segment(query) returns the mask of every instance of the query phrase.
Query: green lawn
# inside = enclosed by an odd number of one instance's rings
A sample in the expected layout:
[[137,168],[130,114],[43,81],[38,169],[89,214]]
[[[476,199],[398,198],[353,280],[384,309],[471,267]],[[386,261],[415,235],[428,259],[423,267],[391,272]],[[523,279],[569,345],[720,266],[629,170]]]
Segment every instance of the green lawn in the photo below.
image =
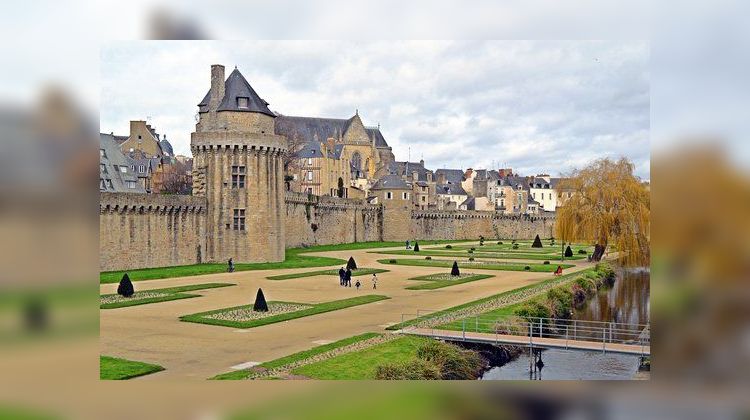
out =
[[[322,275],[338,276],[338,269],[331,269],[327,270],[321,270],[308,272],[288,274],[283,275],[269,276],[265,278],[272,280],[283,280],[307,277]],[[359,276],[371,274],[375,273],[379,273],[388,272],[389,270],[382,269],[368,268],[360,268],[356,270],[352,270],[352,276]]]
[[358,351],[344,354],[330,359],[303,366],[293,370],[293,374],[303,375],[315,379],[346,380],[362,380],[373,379],[377,366],[386,363],[395,363],[404,362],[416,358],[416,352],[420,345],[430,339],[419,337],[405,336]]
[[[479,269],[492,270],[515,271],[544,272],[550,273],[555,271],[558,265],[561,265],[563,269],[573,267],[573,265],[567,264],[548,264],[524,263],[495,261],[484,264],[478,264],[466,261],[458,261],[459,268],[468,269]],[[452,267],[454,261],[448,260],[431,260],[409,259],[397,259],[393,260],[387,259],[378,260],[378,262],[383,264],[415,266],[440,267]],[[529,266],[530,270],[525,270],[525,266]]]
[[[286,250],[284,262],[256,263],[235,263],[235,271],[243,271],[298,268],[322,267],[347,264],[345,260],[337,258],[303,255],[308,253],[330,251],[353,250],[399,246],[403,246],[404,242],[359,242],[355,243],[313,246],[306,248],[291,248]],[[138,281],[209,274],[225,273],[227,269],[227,263],[207,263],[190,265],[115,271],[100,272],[100,280],[102,284],[119,282],[126,271],[132,281]],[[446,243],[467,242],[471,240],[443,240],[439,241],[419,241],[425,245]]]
[[[240,309],[251,308],[253,304],[220,309],[182,316],[180,318],[181,321],[200,323],[214,325],[237,328],[252,328],[270,324],[332,311],[388,299],[389,297],[381,295],[364,295],[346,299],[316,304],[311,304],[311,308],[304,309],[297,311],[279,314],[257,319],[242,321],[238,321],[208,318],[205,316],[231,310]],[[279,303],[293,303],[291,302],[276,302]]]
[[105,380],[123,380],[154,373],[165,369],[157,365],[106,356],[100,356],[100,379]]
[[429,290],[442,288],[460,284],[494,277],[495,276],[481,274],[462,276],[455,279],[434,279],[435,274],[411,278],[408,280],[416,280],[423,281],[424,283],[414,286],[405,287],[409,290]]
[[[446,256],[458,258],[469,258],[467,257],[484,258],[538,260],[560,261],[560,257],[559,253],[532,253],[510,252],[497,252],[490,250],[487,252],[479,252],[485,249],[478,249],[472,253],[468,253],[467,250],[457,250],[423,249],[417,252],[407,250],[377,251],[370,251],[370,253],[393,255],[428,256]],[[565,258],[569,260],[584,259],[585,255],[578,255],[574,254],[574,256]]]
[[[259,367],[269,369],[274,369],[330,351],[339,348],[382,335],[377,333],[366,333],[356,336],[350,337],[331,343],[314,347],[310,349],[302,351],[277,359],[260,364]],[[215,376],[210,379],[221,380],[234,380],[247,379],[251,374],[251,370],[245,369],[243,370],[229,372]]]
[[[232,283],[205,283],[203,284],[198,284],[167,288],[147,290],[143,292],[152,292],[167,293],[167,295],[147,298],[138,298],[138,290],[132,298],[124,298],[119,302],[100,304],[100,309],[112,309],[138,305],[154,303],[181,299],[199,297],[202,295],[181,293],[191,291],[232,286],[236,285]],[[100,299],[111,296],[117,296],[117,294],[100,295]]]
[[459,305],[415,318],[404,322],[387,327],[386,330],[398,330],[417,323],[434,317],[438,317],[498,299],[506,300],[508,304],[502,306],[504,307],[520,303],[533,298],[550,289],[573,280],[579,276],[594,271],[594,267],[542,281],[522,287],[484,298]]

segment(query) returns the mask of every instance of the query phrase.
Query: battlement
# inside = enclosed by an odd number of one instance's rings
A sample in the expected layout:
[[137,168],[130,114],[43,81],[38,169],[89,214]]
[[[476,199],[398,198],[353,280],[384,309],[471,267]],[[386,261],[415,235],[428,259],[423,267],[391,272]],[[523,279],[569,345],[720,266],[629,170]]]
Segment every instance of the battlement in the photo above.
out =
[[181,195],[170,195],[148,194],[100,192],[100,213],[111,212],[135,212],[178,213],[183,212],[202,213],[206,211],[207,202],[205,198],[201,197]]

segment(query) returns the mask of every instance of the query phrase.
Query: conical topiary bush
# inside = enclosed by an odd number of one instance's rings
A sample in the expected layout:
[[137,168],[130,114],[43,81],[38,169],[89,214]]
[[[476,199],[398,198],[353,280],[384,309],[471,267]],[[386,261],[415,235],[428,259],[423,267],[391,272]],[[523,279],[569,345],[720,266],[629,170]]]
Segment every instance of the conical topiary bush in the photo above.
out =
[[134,293],[134,288],[132,283],[127,273],[125,273],[122,278],[118,286],[117,293],[124,297],[131,297]]
[[572,257],[573,255],[572,249],[571,249],[569,245],[568,245],[565,251],[564,256],[567,257]]
[[452,277],[453,276],[460,276],[460,273],[458,265],[456,261],[454,261],[451,272]]
[[268,306],[262,290],[259,287],[253,307],[253,310],[257,312],[267,312],[268,310]]
[[415,242],[414,251],[414,252],[418,252],[420,251],[419,246],[417,242]]
[[541,248],[543,247],[542,243],[538,234],[537,234],[531,246],[531,247],[536,248]]
[[355,270],[357,269],[357,265],[355,260],[350,255],[350,257],[347,263],[347,269],[351,270]]

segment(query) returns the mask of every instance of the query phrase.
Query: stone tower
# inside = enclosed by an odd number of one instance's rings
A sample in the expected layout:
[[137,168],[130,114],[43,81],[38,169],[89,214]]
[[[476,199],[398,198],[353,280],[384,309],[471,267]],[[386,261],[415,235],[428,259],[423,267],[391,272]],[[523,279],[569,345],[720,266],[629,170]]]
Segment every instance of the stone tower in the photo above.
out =
[[191,135],[191,149],[194,157],[193,194],[207,198],[206,239],[205,259],[209,261],[222,262],[232,258],[236,262],[284,261],[285,251],[285,226],[283,216],[284,201],[282,156],[287,146],[286,138],[275,134],[274,123],[275,115],[236,68],[225,81],[224,65],[212,65],[210,90],[199,104],[196,129]]

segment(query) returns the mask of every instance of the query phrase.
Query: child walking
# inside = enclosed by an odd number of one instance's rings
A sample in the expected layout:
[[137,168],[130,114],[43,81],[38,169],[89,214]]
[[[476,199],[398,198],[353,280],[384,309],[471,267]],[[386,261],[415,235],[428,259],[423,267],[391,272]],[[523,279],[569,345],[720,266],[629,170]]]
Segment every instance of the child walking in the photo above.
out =
[[361,285],[360,281],[358,279],[355,284],[357,290],[359,290],[359,289]]
[[372,280],[373,289],[376,289],[377,287],[377,278],[376,273],[373,273]]

